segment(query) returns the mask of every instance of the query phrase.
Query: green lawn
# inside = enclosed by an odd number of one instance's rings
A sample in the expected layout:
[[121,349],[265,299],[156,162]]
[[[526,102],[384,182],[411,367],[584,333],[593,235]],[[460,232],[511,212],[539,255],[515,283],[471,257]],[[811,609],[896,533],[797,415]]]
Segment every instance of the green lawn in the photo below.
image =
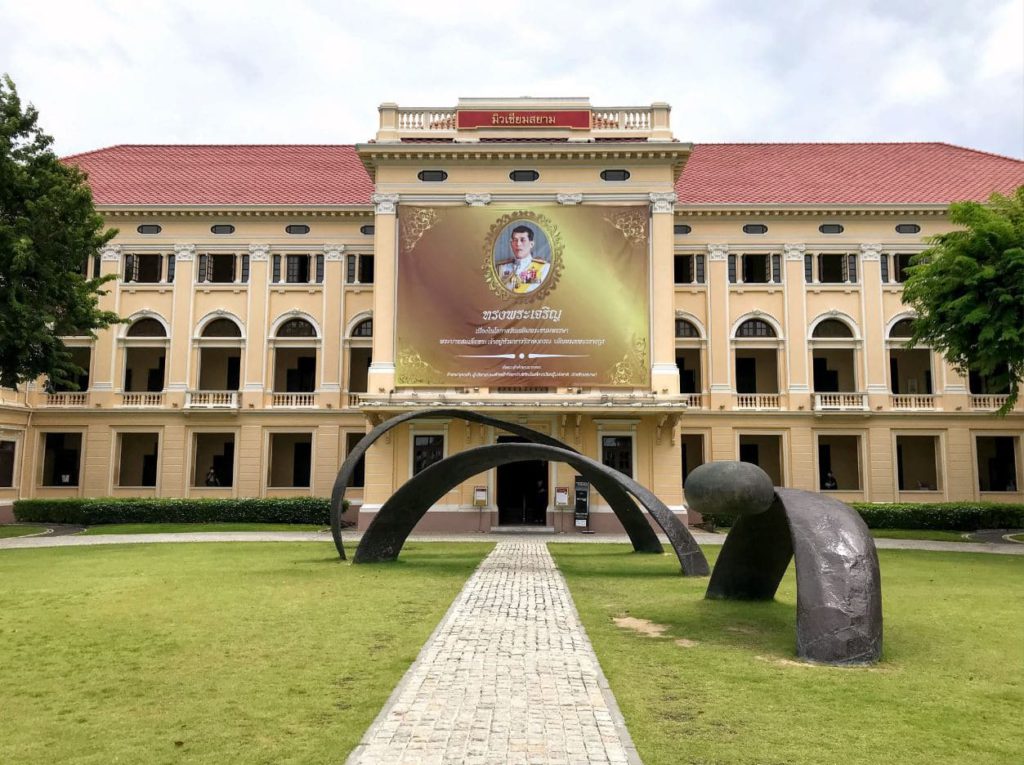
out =
[[1009,535],[1010,540],[1017,542],[1024,542],[1024,534],[1015,534],[1013,535]]
[[341,763],[354,747],[490,544],[407,544],[398,563],[356,566],[339,562],[328,543],[132,545],[0,551],[0,763],[18,763]]
[[46,527],[32,526],[0,525],[0,539],[18,537],[33,534],[40,534],[46,531]]
[[329,527],[320,525],[302,524],[238,523],[154,523],[150,524],[115,524],[92,526],[80,533],[84,535],[137,534],[158,533],[233,532],[262,531],[329,531]]
[[902,529],[870,529],[872,536],[876,538],[883,538],[917,540],[959,542],[977,543],[979,541],[966,538],[966,532],[938,530]]
[[[884,661],[873,668],[832,668],[795,662],[795,586],[791,568],[774,603],[705,602],[702,597],[708,579],[682,579],[674,556],[639,555],[622,545],[554,544],[549,546],[569,583],[578,608],[645,765],[821,765],[828,762],[848,765],[1018,764],[1021,760],[1019,726],[1024,700],[1024,556],[881,550],[885,628]],[[615,625],[612,618],[625,615],[668,626],[664,638],[647,637]],[[712,560],[718,548],[705,548]]]

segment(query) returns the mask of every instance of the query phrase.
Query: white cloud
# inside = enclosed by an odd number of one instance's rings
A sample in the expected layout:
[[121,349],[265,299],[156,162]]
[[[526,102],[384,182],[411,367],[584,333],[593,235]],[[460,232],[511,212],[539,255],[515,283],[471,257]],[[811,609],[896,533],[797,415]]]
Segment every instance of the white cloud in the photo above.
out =
[[923,0],[908,2],[806,0],[782,5],[750,0],[728,3],[651,0],[641,5],[607,1],[581,4],[536,0],[491,5],[460,0],[421,3],[296,0],[289,2],[79,2],[6,3],[0,6],[0,49],[23,97],[40,107],[43,127],[55,135],[64,154],[122,142],[357,142],[373,137],[379,102],[393,100],[405,105],[450,106],[459,96],[584,95],[598,105],[629,105],[665,99],[673,105],[673,128],[682,140],[946,140],[1013,155],[1024,155],[1024,37],[1021,0]]

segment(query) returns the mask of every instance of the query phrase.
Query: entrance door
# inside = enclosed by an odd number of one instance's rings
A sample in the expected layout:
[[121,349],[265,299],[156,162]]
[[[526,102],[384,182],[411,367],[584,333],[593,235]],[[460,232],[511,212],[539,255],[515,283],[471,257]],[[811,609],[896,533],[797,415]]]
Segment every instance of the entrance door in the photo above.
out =
[[[532,460],[497,466],[497,488],[496,492],[499,525],[545,525],[546,515],[548,495],[548,476],[547,463],[541,460]],[[515,436],[500,436],[497,443],[527,443],[525,439]]]

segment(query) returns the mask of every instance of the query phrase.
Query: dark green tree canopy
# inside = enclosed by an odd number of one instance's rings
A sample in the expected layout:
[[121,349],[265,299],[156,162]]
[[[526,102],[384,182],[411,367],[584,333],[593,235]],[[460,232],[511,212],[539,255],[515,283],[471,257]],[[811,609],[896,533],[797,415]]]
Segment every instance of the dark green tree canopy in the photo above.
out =
[[1024,371],[1024,189],[1022,185],[1009,198],[995,193],[987,203],[959,202],[950,206],[949,221],[962,228],[933,238],[929,249],[914,258],[902,298],[918,312],[911,343],[926,343],[939,352],[963,374],[974,371],[1009,390],[1009,400],[999,413],[1007,413],[1016,401]]
[[104,230],[104,221],[96,211],[84,173],[62,163],[50,147],[54,140],[39,129],[37,110],[29,104],[24,110],[12,79],[5,75],[0,82],[0,385],[10,387],[45,374],[53,382],[73,386],[78,372],[60,336],[93,336],[96,331],[120,320],[115,313],[99,310],[98,303],[102,283],[109,279],[84,278],[82,265],[116,234],[116,230]]

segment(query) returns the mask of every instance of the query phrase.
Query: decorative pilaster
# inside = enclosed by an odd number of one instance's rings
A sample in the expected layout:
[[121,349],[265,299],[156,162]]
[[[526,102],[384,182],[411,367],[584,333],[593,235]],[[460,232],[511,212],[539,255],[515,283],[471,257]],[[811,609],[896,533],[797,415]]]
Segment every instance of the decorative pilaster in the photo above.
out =
[[806,251],[806,246],[803,244],[790,244],[788,243],[783,245],[784,256],[786,261],[793,261],[802,262]]
[[396,208],[401,197],[397,194],[391,194],[373,193],[371,200],[375,206],[375,211],[378,215],[383,214],[388,214],[392,215],[396,213]]
[[176,264],[193,261],[195,257],[196,247],[194,244],[176,244],[173,246]]
[[730,248],[728,244],[722,244],[712,243],[707,246],[709,261],[726,261],[729,253]]
[[583,197],[583,193],[560,193],[556,195],[556,200],[559,205],[570,206],[578,205],[582,203]]
[[120,262],[121,258],[121,249],[120,245],[108,244],[101,249],[101,262]]
[[861,244],[860,248],[861,252],[861,259],[863,262],[880,261],[882,248],[881,244],[873,243]]
[[466,204],[470,206],[479,207],[489,205],[492,199],[491,193],[466,193],[465,198]]
[[653,192],[648,195],[652,205],[652,212],[656,214],[662,213],[674,214],[674,206],[677,200],[677,196],[675,192]]
[[344,255],[346,248],[344,244],[327,244],[323,246],[323,252],[325,256],[325,260],[328,262],[342,261],[344,259]]
[[250,258],[250,262],[267,262],[269,258],[270,246],[265,244],[250,244],[248,248]]

